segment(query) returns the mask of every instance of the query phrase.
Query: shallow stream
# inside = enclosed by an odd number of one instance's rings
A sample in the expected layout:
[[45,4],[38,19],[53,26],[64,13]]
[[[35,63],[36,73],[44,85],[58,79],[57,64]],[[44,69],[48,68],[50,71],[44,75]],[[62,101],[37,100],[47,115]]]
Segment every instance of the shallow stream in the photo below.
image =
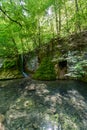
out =
[[28,79],[18,79],[16,80],[0,81],[0,121],[6,130],[87,130],[87,83],[85,83],[78,81],[74,81],[70,80],[70,81],[65,80],[57,81],[36,81]]

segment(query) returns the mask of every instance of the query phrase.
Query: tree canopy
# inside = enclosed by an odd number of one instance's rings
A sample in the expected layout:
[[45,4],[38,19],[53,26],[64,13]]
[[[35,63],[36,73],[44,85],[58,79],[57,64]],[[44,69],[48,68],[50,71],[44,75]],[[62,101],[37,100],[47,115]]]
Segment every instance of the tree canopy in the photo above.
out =
[[0,56],[7,56],[11,55],[11,54],[15,56],[18,54],[26,52],[35,48],[35,47],[39,47],[43,44],[45,44],[52,38],[60,36],[66,36],[73,33],[74,32],[78,32],[83,30],[87,28],[87,18],[86,20],[87,12],[87,7],[86,9],[87,2],[84,2],[84,0],[37,0],[27,0],[29,1],[23,0],[1,0],[0,3]]

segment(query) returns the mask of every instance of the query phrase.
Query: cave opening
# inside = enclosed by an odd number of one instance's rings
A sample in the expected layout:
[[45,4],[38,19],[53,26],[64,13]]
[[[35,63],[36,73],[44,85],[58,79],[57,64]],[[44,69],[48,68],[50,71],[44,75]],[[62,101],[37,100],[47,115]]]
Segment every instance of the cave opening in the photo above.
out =
[[59,68],[62,69],[66,67],[67,67],[67,61],[65,59],[64,61],[61,61],[57,64],[59,64]]

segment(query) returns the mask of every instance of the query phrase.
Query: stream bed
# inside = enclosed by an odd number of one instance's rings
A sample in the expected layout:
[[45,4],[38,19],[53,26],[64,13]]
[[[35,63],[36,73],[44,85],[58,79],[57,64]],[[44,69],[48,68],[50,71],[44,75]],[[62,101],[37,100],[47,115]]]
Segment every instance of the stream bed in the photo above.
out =
[[80,81],[75,81],[71,80],[69,81],[65,80],[53,81],[37,81],[26,78],[27,79],[20,79],[12,80],[0,81],[0,120],[2,127],[0,130],[87,130],[87,83],[84,83]]

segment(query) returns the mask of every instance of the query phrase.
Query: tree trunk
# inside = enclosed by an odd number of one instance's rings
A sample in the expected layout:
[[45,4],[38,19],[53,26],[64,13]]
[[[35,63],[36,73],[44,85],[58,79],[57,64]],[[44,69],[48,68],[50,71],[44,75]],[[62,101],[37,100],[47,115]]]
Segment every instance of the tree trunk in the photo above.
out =
[[54,0],[54,5],[55,17],[56,27],[56,31],[58,37],[59,32],[58,31],[58,20],[57,7],[57,2],[58,1]]
[[80,31],[81,33],[80,21],[79,15],[79,11],[78,0],[75,0],[75,4],[76,14],[76,31]]
[[65,0],[64,0],[65,11],[66,23],[67,28],[66,26],[67,30],[66,28],[67,33],[69,33],[69,29],[68,22],[68,16],[67,11],[66,4]]
[[59,15],[59,34],[60,36],[61,28],[61,5],[59,3],[59,11],[58,9]]
[[38,37],[39,49],[41,45],[41,31],[39,18],[38,16]]

